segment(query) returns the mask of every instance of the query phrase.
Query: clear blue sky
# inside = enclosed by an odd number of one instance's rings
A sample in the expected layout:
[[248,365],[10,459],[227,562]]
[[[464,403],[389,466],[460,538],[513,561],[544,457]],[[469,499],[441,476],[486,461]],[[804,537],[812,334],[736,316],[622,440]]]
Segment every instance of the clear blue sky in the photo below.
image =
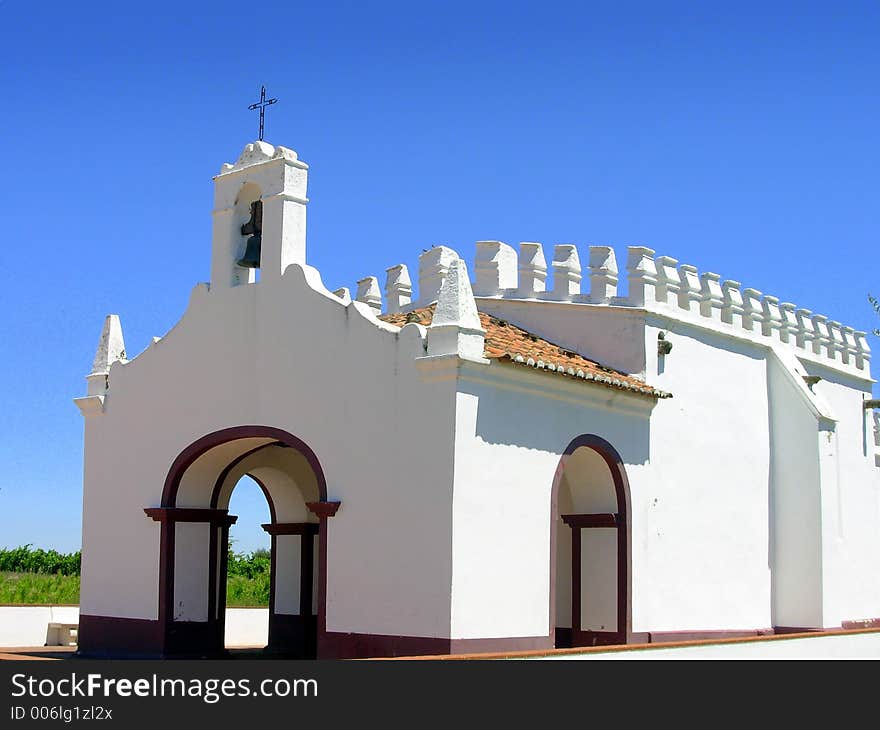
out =
[[[294,148],[310,165],[308,255],[332,290],[402,261],[414,269],[421,249],[443,242],[471,260],[476,239],[617,245],[641,244],[865,330],[878,324],[865,296],[880,289],[875,266],[878,236],[880,5],[876,2],[677,2],[209,3],[32,2],[0,0],[0,138],[3,150],[0,201],[4,242],[0,303],[4,413],[0,427],[0,547],[29,543],[66,550],[80,547],[82,420],[71,399],[82,393],[105,313],[120,313],[129,353],[137,353],[180,318],[193,285],[209,278],[212,176],[256,136],[256,114],[247,110],[263,83],[279,101],[267,114],[266,140]],[[242,513],[238,547],[261,545],[265,506],[237,492],[233,509]]]

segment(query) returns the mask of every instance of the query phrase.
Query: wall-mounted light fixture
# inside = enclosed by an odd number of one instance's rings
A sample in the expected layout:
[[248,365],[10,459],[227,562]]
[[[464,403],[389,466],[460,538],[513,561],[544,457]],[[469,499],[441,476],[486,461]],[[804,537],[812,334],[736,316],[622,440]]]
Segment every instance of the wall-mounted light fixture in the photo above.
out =
[[673,346],[670,341],[666,340],[666,333],[662,331],[658,333],[658,355],[663,356],[668,355],[671,351]]

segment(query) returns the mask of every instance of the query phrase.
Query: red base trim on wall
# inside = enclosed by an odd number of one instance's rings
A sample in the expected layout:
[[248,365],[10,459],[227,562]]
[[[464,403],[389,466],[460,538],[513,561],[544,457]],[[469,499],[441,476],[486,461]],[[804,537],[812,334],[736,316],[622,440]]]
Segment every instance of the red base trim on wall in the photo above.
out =
[[328,632],[318,639],[318,654],[320,658],[344,659],[382,657],[440,655],[472,653],[541,650],[553,648],[553,642],[548,636],[503,638],[469,639],[457,639],[334,632]]
[[162,626],[158,620],[111,617],[81,614],[79,618],[77,655],[95,657],[156,657],[161,656],[163,643]]
[[317,655],[317,616],[307,616],[280,614],[270,614],[269,639],[266,649],[270,653],[296,659],[314,659]]
[[773,635],[775,629],[768,628],[764,629],[744,630],[692,630],[648,632],[634,632],[631,639],[630,644],[640,644],[705,640],[739,638]]
[[863,619],[843,621],[842,624],[842,628],[847,630],[877,628],[880,628],[880,618],[870,618],[868,619]]
[[[473,639],[457,639],[335,632],[317,636],[316,616],[302,620],[300,616],[275,615],[268,652],[326,659],[367,658],[516,652],[562,648],[571,642],[571,629],[558,628],[554,636]],[[168,636],[164,636],[160,621],[80,614],[77,656],[108,658],[156,658],[223,657],[225,653],[219,622],[174,622]],[[752,637],[829,631],[822,628],[778,626],[766,629],[639,632],[633,633],[630,644],[643,644]],[[842,621],[842,630],[859,630],[880,628],[880,618]],[[310,641],[317,643],[317,652],[311,652]],[[304,641],[306,648],[305,654],[300,651]]]

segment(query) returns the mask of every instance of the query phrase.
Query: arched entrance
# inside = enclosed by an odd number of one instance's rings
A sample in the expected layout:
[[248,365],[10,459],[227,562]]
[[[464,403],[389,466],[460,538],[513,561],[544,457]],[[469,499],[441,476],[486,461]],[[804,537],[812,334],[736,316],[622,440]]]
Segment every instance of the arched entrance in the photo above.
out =
[[269,504],[270,522],[262,526],[271,536],[272,555],[268,650],[295,657],[316,657],[318,636],[325,631],[326,565],[326,520],[338,510],[339,502],[328,502],[323,471],[313,451],[298,438],[280,429],[258,426],[242,426],[212,433],[191,444],[175,459],[165,481],[161,507],[145,509],[146,514],[161,523],[159,587],[159,619],[163,629],[163,654],[172,655],[211,656],[223,653],[226,600],[226,567],[228,532],[236,517],[228,514],[229,498],[237,482],[247,474],[259,484]]
[[582,435],[572,441],[563,454],[555,475],[552,497],[551,555],[554,589],[551,593],[551,615],[554,621],[556,647],[626,644],[631,639],[630,566],[630,511],[629,486],[622,460],[611,444],[596,435]]

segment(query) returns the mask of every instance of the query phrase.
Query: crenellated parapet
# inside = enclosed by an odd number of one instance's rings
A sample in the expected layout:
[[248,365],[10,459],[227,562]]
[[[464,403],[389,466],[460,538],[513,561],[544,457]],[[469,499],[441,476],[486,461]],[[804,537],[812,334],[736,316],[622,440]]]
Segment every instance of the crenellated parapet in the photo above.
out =
[[[614,248],[602,245],[589,246],[584,267],[577,245],[560,243],[552,247],[552,257],[539,242],[521,242],[518,250],[502,241],[477,241],[472,292],[478,298],[565,303],[645,309],[733,336],[792,347],[802,357],[864,377],[870,377],[870,350],[865,333],[776,297],[713,272],[699,272],[696,267],[642,246],[628,246],[625,268],[628,295],[619,296],[620,275]],[[374,276],[359,280],[356,298],[378,312],[397,313],[434,303],[457,253],[447,246],[435,246],[424,251],[419,258],[419,293],[415,297],[406,265],[400,264],[387,269],[384,311],[381,292]],[[581,290],[588,281],[588,291]]]

